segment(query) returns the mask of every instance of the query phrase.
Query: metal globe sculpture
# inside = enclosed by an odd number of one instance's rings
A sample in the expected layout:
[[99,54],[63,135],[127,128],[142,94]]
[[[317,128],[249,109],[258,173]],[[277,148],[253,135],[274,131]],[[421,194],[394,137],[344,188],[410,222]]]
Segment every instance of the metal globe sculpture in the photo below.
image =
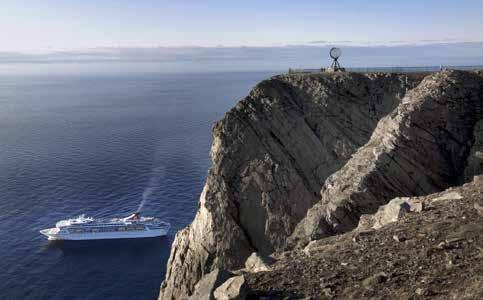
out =
[[338,61],[338,58],[341,56],[342,52],[340,48],[334,47],[330,49],[329,54],[332,59],[333,59],[333,64],[332,62],[331,69],[334,71],[339,71],[343,70],[340,65]]
[[329,53],[331,57],[335,60],[336,60],[341,56],[342,52],[340,48],[339,48],[334,47],[330,49]]

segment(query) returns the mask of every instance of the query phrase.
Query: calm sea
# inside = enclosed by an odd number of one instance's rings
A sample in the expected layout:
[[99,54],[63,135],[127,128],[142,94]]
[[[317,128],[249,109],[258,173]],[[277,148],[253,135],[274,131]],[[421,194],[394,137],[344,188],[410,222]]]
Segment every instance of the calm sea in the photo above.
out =
[[[210,163],[211,126],[259,81],[270,76],[270,72],[240,73],[110,75],[0,76],[0,299],[155,299],[164,276],[165,268],[174,234],[192,220]],[[142,213],[169,221],[173,225],[169,236],[157,239],[122,241],[50,242],[38,233],[40,229],[53,226],[56,221],[84,214],[95,217],[124,216],[136,210],[144,193],[148,197]]]

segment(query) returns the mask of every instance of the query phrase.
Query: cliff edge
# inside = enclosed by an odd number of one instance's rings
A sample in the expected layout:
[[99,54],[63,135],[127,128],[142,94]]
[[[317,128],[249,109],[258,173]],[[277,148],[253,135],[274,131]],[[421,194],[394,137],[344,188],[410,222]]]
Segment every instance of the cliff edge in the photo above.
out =
[[[200,199],[199,209],[192,223],[177,234],[172,249],[165,280],[161,286],[160,299],[187,299],[194,294],[200,299],[200,287],[211,277],[219,286],[221,274],[243,268],[248,257],[254,252],[264,256],[296,247],[302,247],[312,240],[348,231],[356,227],[361,215],[375,212],[382,205],[399,196],[419,196],[443,190],[449,186],[458,185],[480,172],[479,145],[481,145],[483,78],[472,72],[446,71],[434,74],[369,74],[343,73],[303,75],[297,74],[276,76],[259,84],[214,126],[211,154],[213,163]],[[213,286],[206,295],[206,299],[213,299]]]

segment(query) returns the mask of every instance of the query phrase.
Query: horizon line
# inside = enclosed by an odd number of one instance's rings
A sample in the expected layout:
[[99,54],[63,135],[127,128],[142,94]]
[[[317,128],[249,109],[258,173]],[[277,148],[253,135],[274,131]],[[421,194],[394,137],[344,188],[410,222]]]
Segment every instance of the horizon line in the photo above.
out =
[[251,44],[215,45],[158,45],[104,45],[85,47],[70,48],[64,47],[53,47],[49,46],[44,48],[32,49],[4,49],[0,48],[0,54],[15,54],[20,55],[43,54],[69,53],[73,53],[81,51],[98,51],[127,50],[131,49],[134,50],[175,49],[242,49],[247,48],[258,49],[281,48],[294,48],[298,47],[317,48],[335,47],[358,48],[385,47],[383,48],[406,47],[412,47],[438,45],[473,44],[478,44],[483,43],[483,40],[462,40],[450,39],[434,40],[426,39],[428,40],[406,41],[353,41],[345,40],[341,41],[315,40],[302,43],[262,45],[264,44]]

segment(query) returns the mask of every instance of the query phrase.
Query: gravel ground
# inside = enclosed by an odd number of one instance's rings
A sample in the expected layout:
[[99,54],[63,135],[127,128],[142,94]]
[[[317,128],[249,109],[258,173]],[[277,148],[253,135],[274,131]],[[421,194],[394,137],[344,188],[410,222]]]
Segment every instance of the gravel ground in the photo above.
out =
[[[423,201],[424,209],[421,213],[408,213],[398,222],[389,224],[378,230],[353,232],[320,240],[310,253],[302,251],[293,251],[275,254],[278,261],[273,265],[273,271],[247,274],[247,280],[252,299],[297,299],[301,298],[316,299],[412,299],[430,298],[435,299],[483,299],[483,270],[482,266],[483,250],[483,181],[480,175],[480,180],[440,193],[416,198]],[[458,200],[433,200],[450,192],[457,192],[463,197]]]

